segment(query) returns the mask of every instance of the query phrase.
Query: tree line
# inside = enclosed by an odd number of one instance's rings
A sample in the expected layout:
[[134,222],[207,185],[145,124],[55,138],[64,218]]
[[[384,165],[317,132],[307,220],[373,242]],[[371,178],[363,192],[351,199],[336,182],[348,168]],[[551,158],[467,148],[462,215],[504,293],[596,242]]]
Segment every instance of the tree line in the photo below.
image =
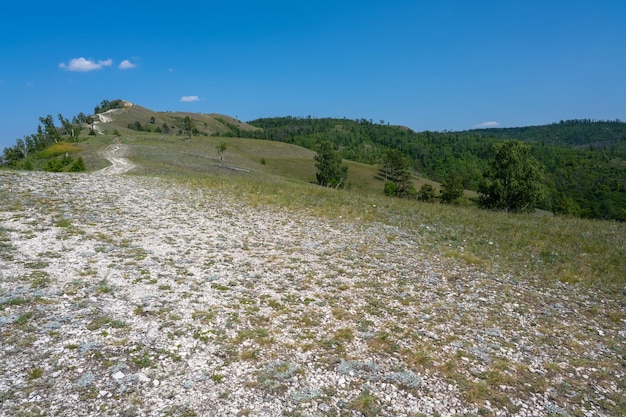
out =
[[[507,140],[493,145],[487,169],[483,174],[483,180],[480,185],[478,203],[483,208],[521,213],[534,211],[538,202],[545,198],[546,188],[543,183],[543,171],[534,157],[530,155],[530,146],[518,141]],[[384,194],[391,197],[414,199],[426,202],[433,202],[437,197],[434,189],[430,183],[424,183],[418,192],[414,187],[413,178],[406,156],[396,149],[390,149],[384,155],[379,174],[380,179],[384,181]],[[315,158],[317,171],[316,178],[319,185],[335,188],[342,188],[347,178],[348,167],[344,165],[338,150],[329,141],[322,141],[317,143],[317,151]],[[456,204],[463,195],[463,185],[460,177],[452,172],[442,183],[439,198],[443,204]]]
[[40,124],[38,125],[36,133],[16,139],[16,145],[4,148],[1,160],[2,165],[14,168],[18,168],[22,162],[26,163],[29,161],[24,161],[28,156],[44,150],[52,145],[62,142],[74,143],[79,141],[81,133],[84,128],[84,123],[88,123],[90,119],[83,115],[75,116],[71,121],[59,114],[57,116],[60,126],[56,126],[53,116],[49,115],[39,118]]

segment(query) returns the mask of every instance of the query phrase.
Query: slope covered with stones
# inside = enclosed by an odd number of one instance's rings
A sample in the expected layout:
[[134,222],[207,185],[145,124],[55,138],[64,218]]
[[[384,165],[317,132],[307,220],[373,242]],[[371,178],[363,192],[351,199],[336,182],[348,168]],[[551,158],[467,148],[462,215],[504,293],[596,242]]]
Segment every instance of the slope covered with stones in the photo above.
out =
[[601,302],[596,294],[562,285],[550,286],[458,266],[422,250],[419,232],[390,225],[320,219],[300,213],[255,208],[217,190],[189,188],[162,179],[98,175],[0,172],[0,415],[118,416],[365,415],[401,416],[430,415],[514,415],[518,416],[577,415],[609,416],[624,406],[624,322],[611,301]]

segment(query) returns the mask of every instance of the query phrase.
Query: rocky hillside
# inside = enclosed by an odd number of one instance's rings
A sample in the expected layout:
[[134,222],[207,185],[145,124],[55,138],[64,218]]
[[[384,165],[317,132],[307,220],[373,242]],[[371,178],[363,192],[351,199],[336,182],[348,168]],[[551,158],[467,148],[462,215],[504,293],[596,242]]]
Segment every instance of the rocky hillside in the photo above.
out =
[[625,413],[625,322],[622,299],[608,299],[596,290],[490,272],[477,266],[462,266],[426,249],[420,230],[350,219],[326,219],[302,213],[252,206],[219,189],[192,188],[164,179],[118,175],[131,167],[114,146],[106,154],[115,168],[93,174],[69,174],[0,172],[0,410],[0,415],[91,416],[421,416],[425,415],[570,416],[616,416]]

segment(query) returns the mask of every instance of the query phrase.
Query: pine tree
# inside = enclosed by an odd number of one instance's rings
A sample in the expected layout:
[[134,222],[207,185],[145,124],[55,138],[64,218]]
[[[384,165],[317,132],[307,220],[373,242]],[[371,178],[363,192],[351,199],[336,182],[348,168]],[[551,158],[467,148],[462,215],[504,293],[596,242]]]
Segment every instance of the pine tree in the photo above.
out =
[[531,212],[539,201],[545,196],[545,187],[543,183],[543,173],[537,161],[530,154],[530,146],[518,141],[506,141],[493,145],[488,169],[484,174],[484,180],[479,187],[480,199],[480,204],[484,207],[492,209],[517,212]]
[[385,195],[403,198],[412,198],[416,196],[416,192],[412,181],[412,177],[407,159],[401,151],[393,149],[387,151],[384,157],[382,170],[385,180]]
[[419,191],[417,195],[417,199],[424,202],[432,202],[435,198],[435,190],[431,184],[427,183],[426,183],[424,184],[423,184]]
[[463,186],[461,177],[455,173],[452,173],[447,176],[445,181],[441,184],[441,202],[447,204],[452,204],[457,203],[459,199],[463,194]]
[[314,158],[316,162],[315,166],[317,169],[316,178],[319,185],[335,188],[342,188],[345,184],[347,177],[348,166],[342,165],[342,159],[339,153],[334,148],[330,142],[324,141],[318,142],[318,151]]

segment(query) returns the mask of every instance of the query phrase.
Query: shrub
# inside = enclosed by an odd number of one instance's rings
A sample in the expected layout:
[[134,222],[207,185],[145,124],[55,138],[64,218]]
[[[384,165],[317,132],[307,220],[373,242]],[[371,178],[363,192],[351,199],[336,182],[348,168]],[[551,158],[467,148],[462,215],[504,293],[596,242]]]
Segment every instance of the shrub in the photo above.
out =
[[69,172],[82,172],[86,171],[86,167],[84,161],[80,156],[79,158],[72,163],[69,169]]
[[419,191],[417,196],[418,200],[426,202],[432,202],[436,198],[435,191],[435,190],[431,184],[425,183],[427,184],[423,184]]
[[44,167],[44,170],[48,172],[61,172],[63,169],[63,165],[61,164],[61,160],[57,159],[52,159],[48,161]]

